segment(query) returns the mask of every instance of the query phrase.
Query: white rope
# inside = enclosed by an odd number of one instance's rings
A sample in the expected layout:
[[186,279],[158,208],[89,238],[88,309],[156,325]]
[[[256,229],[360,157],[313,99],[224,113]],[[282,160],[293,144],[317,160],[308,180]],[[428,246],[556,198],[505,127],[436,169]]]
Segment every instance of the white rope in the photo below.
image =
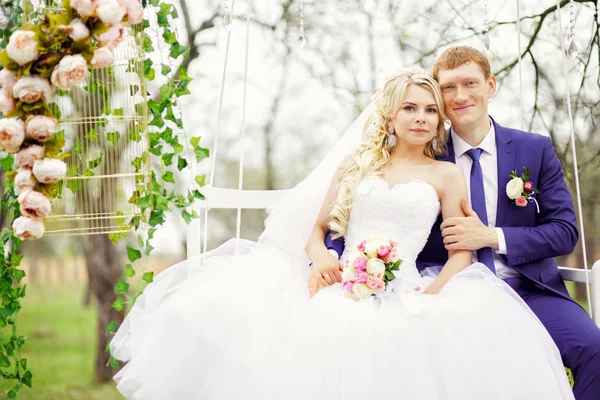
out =
[[[217,118],[217,126],[215,136],[215,140],[213,144],[213,148],[210,154],[211,156],[211,165],[209,181],[209,188],[213,186],[217,156],[218,152],[218,147],[220,132],[222,107],[224,95],[224,90],[230,45],[231,30],[228,31],[226,46],[220,94]],[[205,255],[207,251],[208,225],[209,223],[209,209],[208,205],[205,209],[204,218],[203,249],[203,255]],[[235,0],[231,0],[231,15],[233,16]]]
[[242,214],[241,193],[243,189],[244,165],[246,124],[246,113],[248,70],[249,48],[250,26],[250,19],[252,7],[252,1],[248,0],[246,20],[246,47],[245,58],[244,79],[243,94],[242,117],[242,128],[240,146],[241,146],[239,163],[238,186],[238,191],[239,195],[238,200],[236,234],[236,240],[235,253],[238,254],[240,234],[241,234],[241,218]]
[[579,226],[582,246],[584,268],[585,270],[585,278],[587,299],[589,307],[589,314],[593,319],[593,314],[590,289],[589,270],[587,260],[587,254],[583,218],[579,177],[574,128],[569,85],[569,78],[565,59],[567,57],[563,40],[562,27],[562,20],[560,6],[560,0],[557,0],[557,10],[559,22],[558,26],[559,32],[559,39],[563,56],[561,59],[562,72],[565,79],[567,110],[569,119],[571,146],[574,167],[576,191],[580,228]]
[[521,40],[520,14],[520,0],[517,0],[517,23],[516,28],[517,26],[518,56],[518,61],[519,83],[519,92],[520,116],[521,130],[524,130],[524,123],[523,100],[523,90],[522,71]]

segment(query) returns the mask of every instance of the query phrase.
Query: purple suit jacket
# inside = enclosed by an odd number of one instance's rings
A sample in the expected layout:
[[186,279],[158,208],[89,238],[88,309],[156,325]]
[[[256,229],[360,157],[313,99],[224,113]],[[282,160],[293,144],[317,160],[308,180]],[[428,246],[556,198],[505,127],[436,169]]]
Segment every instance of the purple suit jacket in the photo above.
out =
[[[578,240],[575,214],[571,195],[566,185],[560,164],[549,137],[500,126],[492,119],[495,127],[498,162],[498,200],[496,226],[502,228],[505,236],[508,255],[502,256],[507,265],[513,268],[526,278],[562,297],[571,300],[553,257],[571,254]],[[524,167],[528,167],[531,173],[530,179],[541,194],[536,196],[540,209],[539,214],[534,203],[530,203],[525,207],[518,207],[507,196],[505,190],[511,171],[516,170],[519,176],[522,172]],[[441,215],[434,225],[427,242],[417,261],[417,266],[421,270],[429,266],[440,266],[445,264],[448,254],[443,244],[440,227],[442,220]],[[326,246],[335,250],[341,255],[344,246],[343,239],[331,240],[331,234],[326,237]],[[450,138],[446,154],[438,159],[455,163],[454,148]]]

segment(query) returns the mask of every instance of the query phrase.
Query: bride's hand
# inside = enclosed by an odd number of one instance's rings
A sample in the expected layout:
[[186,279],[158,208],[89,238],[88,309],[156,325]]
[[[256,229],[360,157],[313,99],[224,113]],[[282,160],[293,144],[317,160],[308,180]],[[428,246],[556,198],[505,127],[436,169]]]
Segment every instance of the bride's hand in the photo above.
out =
[[321,289],[325,286],[320,285],[317,279],[321,276],[319,275],[314,270],[310,275],[307,283],[310,297],[311,298]]
[[322,286],[328,286],[342,281],[342,274],[343,268],[341,263],[331,254],[327,252],[320,258],[313,260],[313,271],[316,275],[317,282]]

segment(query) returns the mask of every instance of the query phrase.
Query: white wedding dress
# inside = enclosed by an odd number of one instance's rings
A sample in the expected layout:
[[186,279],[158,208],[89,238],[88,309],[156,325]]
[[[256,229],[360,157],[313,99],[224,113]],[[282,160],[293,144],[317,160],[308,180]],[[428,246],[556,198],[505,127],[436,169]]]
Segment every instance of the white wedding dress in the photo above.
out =
[[428,284],[434,278],[421,278],[415,266],[415,259],[424,246],[440,208],[436,190],[424,181],[413,181],[390,188],[383,179],[370,175],[359,184],[346,235],[346,250],[342,258],[362,240],[374,235],[385,235],[398,242],[403,264],[392,284],[393,292],[381,298],[371,297],[357,302],[345,297],[339,283],[325,289],[309,300],[306,283],[307,265],[268,245],[244,241],[239,255],[233,257],[234,239],[208,254],[203,266],[201,257],[178,264],[161,273],[139,298],[110,344],[113,355],[127,363],[115,378],[119,390],[127,399],[302,400],[363,400],[367,399],[438,400],[446,399],[467,400],[573,399],[559,352],[543,326],[520,298],[482,264],[473,264],[452,278],[438,296],[415,292],[414,287]]

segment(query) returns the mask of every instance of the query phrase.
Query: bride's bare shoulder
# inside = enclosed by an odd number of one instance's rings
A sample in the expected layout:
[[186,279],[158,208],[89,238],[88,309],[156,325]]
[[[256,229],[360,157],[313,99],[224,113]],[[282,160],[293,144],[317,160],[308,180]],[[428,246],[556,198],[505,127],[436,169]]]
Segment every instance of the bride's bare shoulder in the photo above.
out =
[[451,162],[445,161],[436,161],[434,164],[435,175],[437,179],[436,180],[440,182],[441,186],[448,187],[457,187],[454,185],[464,185],[464,178],[462,172],[457,165]]

